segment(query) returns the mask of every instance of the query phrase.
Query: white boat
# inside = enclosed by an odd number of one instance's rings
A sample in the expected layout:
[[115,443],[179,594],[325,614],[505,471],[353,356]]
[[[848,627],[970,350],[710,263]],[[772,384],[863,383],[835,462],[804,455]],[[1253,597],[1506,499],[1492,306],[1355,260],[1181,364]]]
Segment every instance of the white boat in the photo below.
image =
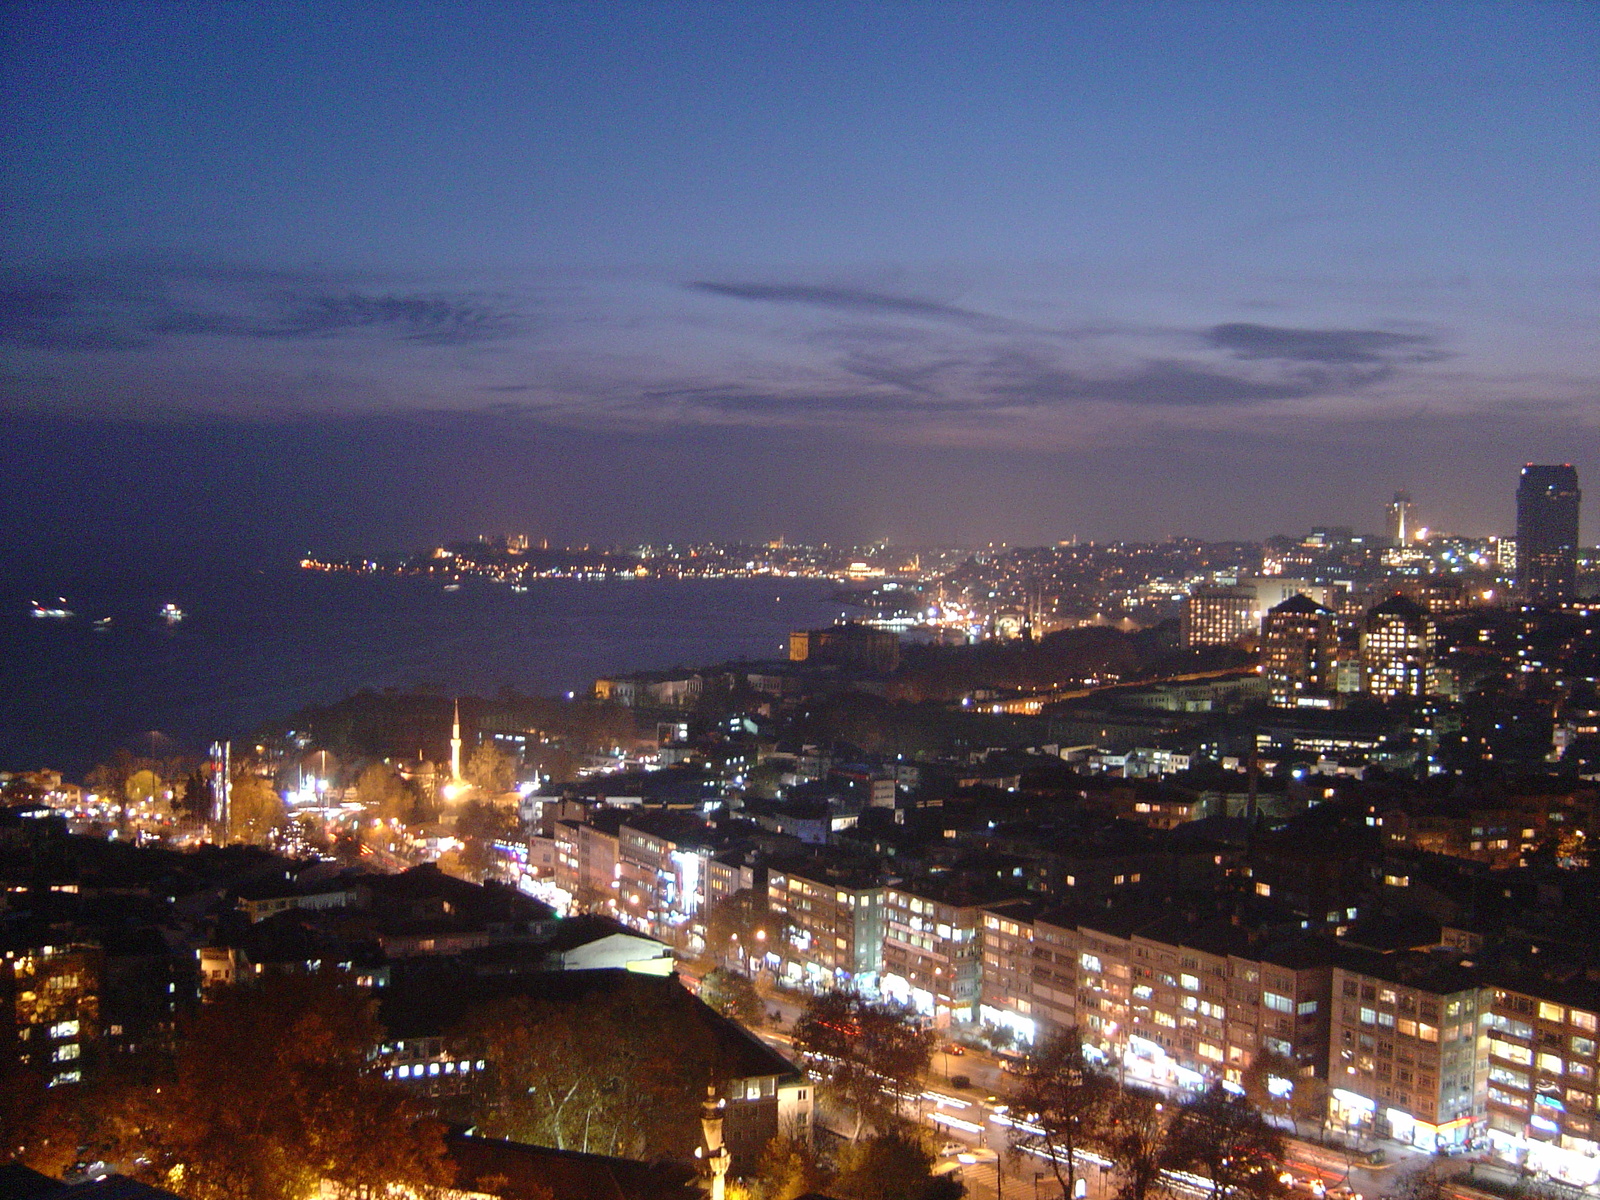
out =
[[175,624],[184,619],[186,614],[178,605],[169,602],[162,607],[159,616],[169,624]]
[[65,607],[65,598],[58,598],[58,606],[52,606],[42,605],[36,601],[31,603],[30,612],[32,617],[39,619],[47,619],[62,620],[70,618],[75,614],[71,610]]
[[110,628],[113,622],[113,618],[106,616],[95,620],[93,624],[94,629],[103,631]]

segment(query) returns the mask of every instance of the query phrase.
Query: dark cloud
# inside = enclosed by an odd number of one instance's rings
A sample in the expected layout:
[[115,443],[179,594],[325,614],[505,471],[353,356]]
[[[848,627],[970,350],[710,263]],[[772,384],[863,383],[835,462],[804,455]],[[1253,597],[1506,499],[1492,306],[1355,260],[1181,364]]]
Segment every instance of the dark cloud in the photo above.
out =
[[1320,329],[1300,329],[1268,326],[1250,323],[1228,323],[1214,326],[1204,336],[1209,345],[1230,351],[1240,359],[1272,359],[1345,366],[1434,361],[1443,356],[1431,337],[1374,330]]
[[799,304],[850,312],[871,312],[892,315],[947,319],[998,327],[1004,323],[990,316],[943,303],[857,289],[796,284],[732,284],[700,281],[688,284],[688,288],[716,295],[751,301],[786,304]]
[[852,417],[916,412],[924,414],[955,413],[988,407],[981,401],[951,401],[896,392],[865,392],[845,390],[786,390],[710,385],[645,392],[635,407],[653,412],[676,410],[686,415],[711,413],[738,416],[794,418]]
[[53,281],[35,283],[18,281],[0,290],[0,342],[51,350],[79,351],[140,349],[153,341],[148,333],[119,321],[104,311],[105,304],[87,304],[74,287]]
[[1277,380],[1249,379],[1177,361],[1152,361],[1127,374],[1103,378],[1078,378],[1067,381],[1061,391],[1061,399],[1099,400],[1127,404],[1178,407],[1251,404],[1302,398],[1323,391],[1328,382],[1319,375],[1304,373]]
[[35,275],[16,272],[0,281],[0,342],[61,351],[142,350],[171,337],[196,335],[296,339],[368,331],[410,342],[451,345],[501,338],[524,328],[525,321],[505,307],[469,293],[375,294],[318,284],[307,277],[287,273],[190,264],[88,264]]
[[442,295],[396,295],[374,296],[348,293],[313,297],[296,302],[292,310],[280,323],[255,331],[261,336],[312,337],[333,335],[354,330],[390,331],[404,341],[447,345],[462,344],[504,337],[515,331],[516,325],[510,314],[473,298]]

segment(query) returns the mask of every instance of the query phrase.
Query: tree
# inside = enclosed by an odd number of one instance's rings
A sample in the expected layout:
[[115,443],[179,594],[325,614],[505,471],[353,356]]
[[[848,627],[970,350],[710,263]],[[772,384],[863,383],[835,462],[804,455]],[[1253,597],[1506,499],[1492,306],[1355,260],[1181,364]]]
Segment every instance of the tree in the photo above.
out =
[[1244,1097],[1233,1095],[1217,1084],[1182,1105],[1172,1120],[1163,1166],[1200,1174],[1210,1181],[1212,1200],[1236,1196],[1265,1200],[1283,1193],[1280,1177],[1284,1148],[1283,1138]]
[[511,790],[514,780],[515,760],[491,740],[481,741],[475,746],[463,768],[463,774],[467,782],[473,786],[481,797],[490,798],[499,796]]
[[702,979],[698,993],[701,1000],[720,1014],[750,1027],[759,1027],[765,1019],[765,1005],[750,978],[739,972],[726,970],[720,967],[711,971]]
[[855,1121],[850,1141],[857,1141],[868,1120],[880,1126],[891,1124],[898,1115],[901,1095],[918,1092],[932,1057],[934,1038],[930,1030],[919,1028],[909,1008],[870,1003],[852,994],[832,990],[811,999],[794,1024],[793,1043],[811,1069],[822,1078],[824,1091],[853,1112]]
[[128,802],[135,805],[152,804],[164,792],[164,783],[154,766],[147,766],[136,770],[128,777],[124,785],[124,793]]
[[374,762],[364,768],[357,780],[357,797],[371,816],[385,822],[404,823],[409,817],[414,804],[411,792],[392,766],[383,762]]
[[931,1174],[934,1158],[921,1138],[909,1129],[882,1134],[850,1144],[841,1150],[838,1160],[838,1172],[829,1185],[829,1192],[845,1200],[955,1200],[963,1193],[960,1183],[948,1177],[936,1177]]
[[488,1005],[470,1017],[462,1031],[487,1066],[472,1118],[485,1135],[593,1153],[639,1158],[690,1156],[700,1137],[699,1110],[708,1085],[716,1076],[717,1048],[710,1032],[692,1010],[693,1000],[679,988],[681,1003],[650,980],[628,978],[577,1006],[512,997]]
[[182,790],[173,805],[180,819],[193,824],[203,824],[211,817],[213,806],[213,795],[211,785],[198,768],[186,777]]
[[[1298,1068],[1291,1058],[1275,1051],[1263,1050],[1254,1057],[1250,1065],[1243,1071],[1240,1082],[1246,1098],[1262,1113],[1275,1118],[1290,1116],[1290,1089],[1298,1081]],[[1279,1081],[1278,1089],[1274,1090],[1273,1083]]]
[[731,957],[739,957],[745,964],[752,958],[759,959],[764,953],[764,947],[775,946],[782,933],[782,923],[769,908],[765,891],[741,888],[730,895],[719,899],[708,907],[705,924],[705,956],[715,963],[722,963]]
[[229,792],[227,840],[256,844],[263,842],[269,833],[283,826],[287,820],[287,814],[283,803],[268,781],[253,774],[236,774]]
[[225,988],[180,1026],[172,1055],[130,1072],[100,1100],[94,1121],[120,1149],[119,1159],[145,1181],[178,1189],[193,1200],[228,1200],[241,1195],[260,1200],[301,1200],[324,1183],[340,1196],[394,1197],[427,1192],[446,1179],[443,1132],[405,1090],[385,1079],[376,1052],[382,1037],[369,996],[330,976],[268,975],[248,985]]
[[1325,1135],[1329,1112],[1329,1087],[1325,1080],[1312,1076],[1303,1076],[1295,1080],[1290,1099],[1291,1113],[1297,1132],[1301,1122],[1315,1123],[1318,1139]]
[[1166,1108],[1157,1095],[1140,1090],[1124,1089],[1117,1094],[1112,1104],[1109,1126],[1104,1136],[1103,1147],[1112,1162],[1116,1180],[1114,1200],[1148,1200],[1167,1191],[1162,1174],[1162,1158],[1165,1150],[1168,1122]]
[[746,1182],[755,1200],[793,1200],[819,1189],[823,1182],[823,1175],[811,1143],[802,1137],[780,1135],[769,1140],[760,1157],[753,1174]]
[[456,818],[454,829],[455,835],[463,844],[459,859],[463,872],[472,878],[481,880],[495,864],[494,842],[514,837],[518,831],[518,823],[514,813],[488,802],[468,801],[463,805]]
[[1048,1037],[1025,1059],[1012,1107],[1029,1115],[1029,1127],[1013,1128],[1012,1148],[1037,1153],[1049,1164],[1065,1196],[1074,1196],[1082,1152],[1104,1143],[1117,1093],[1116,1081],[1087,1061],[1078,1029],[1074,1026]]

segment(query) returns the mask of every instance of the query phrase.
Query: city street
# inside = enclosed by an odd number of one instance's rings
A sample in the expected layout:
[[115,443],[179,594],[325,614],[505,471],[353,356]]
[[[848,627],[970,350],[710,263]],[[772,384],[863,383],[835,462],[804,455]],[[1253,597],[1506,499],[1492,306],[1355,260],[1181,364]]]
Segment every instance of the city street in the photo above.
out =
[[[939,1158],[940,1169],[958,1169],[969,1196],[985,1200],[1003,1197],[1025,1200],[1057,1200],[1058,1187],[1047,1165],[1011,1157],[1005,1115],[995,1110],[1006,1107],[1012,1082],[995,1056],[967,1047],[951,1053],[949,1040],[940,1040],[919,1102],[920,1118],[942,1145],[961,1143],[964,1151]],[[1431,1153],[1389,1140],[1370,1144],[1384,1152],[1382,1164],[1363,1163],[1355,1152],[1324,1146],[1285,1133],[1287,1147],[1285,1167],[1300,1179],[1318,1179],[1328,1188],[1344,1182],[1368,1200],[1394,1193],[1405,1177],[1437,1161]],[[770,1021],[758,1034],[771,1045],[792,1056],[791,1029],[802,1008],[802,1002],[783,992],[762,988]],[[1469,1173],[1512,1181],[1515,1173],[1495,1165],[1444,1159],[1449,1175],[1465,1180]],[[1098,1168],[1088,1164],[1082,1173],[1087,1186],[1087,1200],[1103,1200],[1110,1186]],[[971,1086],[955,1088],[952,1078],[965,1076]]]

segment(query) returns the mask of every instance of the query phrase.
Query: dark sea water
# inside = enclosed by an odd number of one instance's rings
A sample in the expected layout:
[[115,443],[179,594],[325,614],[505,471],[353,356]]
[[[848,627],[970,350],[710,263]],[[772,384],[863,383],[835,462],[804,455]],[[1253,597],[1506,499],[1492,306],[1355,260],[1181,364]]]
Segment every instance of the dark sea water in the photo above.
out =
[[[214,739],[239,736],[310,703],[332,701],[364,687],[429,687],[462,694],[491,695],[506,687],[530,694],[582,693],[605,673],[785,656],[788,631],[829,623],[843,612],[830,583],[793,580],[718,580],[540,581],[518,594],[506,587],[466,582],[457,593],[418,579],[319,574],[287,568],[265,572],[212,572],[182,579],[67,582],[53,589],[40,578],[0,582],[0,771],[56,767],[74,778],[122,746],[144,753],[198,751]],[[54,604],[59,593],[76,616],[61,621],[32,618],[29,601]],[[170,626],[158,614],[168,601],[181,606],[187,617]]]

